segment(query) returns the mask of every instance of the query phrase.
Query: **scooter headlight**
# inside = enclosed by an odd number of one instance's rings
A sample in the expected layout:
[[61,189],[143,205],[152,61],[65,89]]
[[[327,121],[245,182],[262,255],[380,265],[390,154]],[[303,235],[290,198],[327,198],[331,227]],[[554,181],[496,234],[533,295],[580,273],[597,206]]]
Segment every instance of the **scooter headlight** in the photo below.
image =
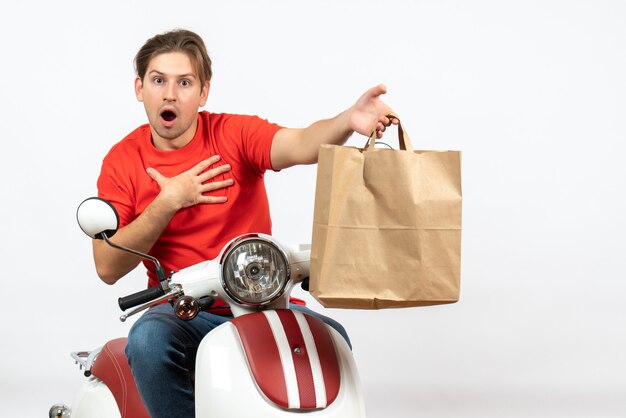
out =
[[222,258],[222,282],[227,293],[237,302],[247,305],[261,305],[270,303],[283,294],[289,275],[289,266],[285,252],[271,241],[260,236],[253,236],[234,241]]

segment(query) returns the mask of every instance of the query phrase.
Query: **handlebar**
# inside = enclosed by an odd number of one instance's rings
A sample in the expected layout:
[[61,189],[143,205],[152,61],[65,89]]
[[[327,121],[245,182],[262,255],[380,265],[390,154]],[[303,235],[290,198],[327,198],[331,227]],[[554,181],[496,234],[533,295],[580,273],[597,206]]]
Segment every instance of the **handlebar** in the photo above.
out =
[[143,290],[127,296],[118,298],[118,304],[121,310],[125,311],[128,309],[153,300],[158,298],[166,294],[163,288],[159,283],[159,285]]

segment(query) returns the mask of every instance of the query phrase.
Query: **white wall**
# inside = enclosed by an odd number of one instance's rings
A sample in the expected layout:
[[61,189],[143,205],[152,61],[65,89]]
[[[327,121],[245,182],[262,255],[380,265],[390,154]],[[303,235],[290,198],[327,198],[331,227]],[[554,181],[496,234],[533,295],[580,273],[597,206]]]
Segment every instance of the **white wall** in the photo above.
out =
[[[6,416],[42,416],[54,401],[69,402],[83,380],[67,354],[72,350],[90,349],[127,332],[129,325],[117,322],[116,297],[139,289],[146,283],[140,271],[112,288],[98,282],[92,265],[89,242],[75,224],[75,208],[83,198],[94,194],[101,159],[112,145],[146,118],[132,91],[134,53],[151,35],[180,26],[194,30],[204,36],[214,61],[214,76],[208,110],[254,114],[295,128],[334,114],[349,106],[365,89],[382,81],[390,88],[386,100],[403,119],[417,149],[462,149],[464,200],[462,299],[457,305],[389,311],[327,311],[350,329],[371,417],[620,417],[626,414],[625,247],[626,33],[626,3],[619,1],[309,1],[102,1],[25,1],[0,3],[1,58],[0,87],[0,254],[4,300],[0,307],[0,401]],[[294,243],[310,241],[316,167],[300,167],[267,176],[276,236]],[[365,139],[354,137],[350,143],[363,144]]]

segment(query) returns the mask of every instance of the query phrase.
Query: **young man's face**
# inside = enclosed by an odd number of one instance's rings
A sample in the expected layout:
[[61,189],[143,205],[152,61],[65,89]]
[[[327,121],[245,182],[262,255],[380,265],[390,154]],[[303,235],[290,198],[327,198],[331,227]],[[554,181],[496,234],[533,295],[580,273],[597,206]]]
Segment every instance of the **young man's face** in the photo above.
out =
[[202,86],[194,65],[188,56],[180,51],[156,55],[150,62],[143,80],[137,77],[135,81],[135,90],[137,99],[143,103],[150,123],[154,145],[159,149],[171,150],[179,148],[190,142],[194,135],[197,127],[197,116],[198,108],[204,106],[207,100],[209,89],[209,82]]

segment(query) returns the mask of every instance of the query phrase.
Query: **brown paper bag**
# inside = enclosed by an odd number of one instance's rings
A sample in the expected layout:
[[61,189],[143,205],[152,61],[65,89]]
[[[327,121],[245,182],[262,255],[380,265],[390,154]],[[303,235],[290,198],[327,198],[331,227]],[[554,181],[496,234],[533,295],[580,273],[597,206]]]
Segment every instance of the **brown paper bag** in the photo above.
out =
[[374,133],[363,149],[344,146],[322,145],[319,152],[311,253],[310,292],[324,307],[368,309],[420,306],[458,302],[460,287],[461,224],[461,156],[459,151],[414,151],[405,130],[399,125],[400,150],[376,148]]

